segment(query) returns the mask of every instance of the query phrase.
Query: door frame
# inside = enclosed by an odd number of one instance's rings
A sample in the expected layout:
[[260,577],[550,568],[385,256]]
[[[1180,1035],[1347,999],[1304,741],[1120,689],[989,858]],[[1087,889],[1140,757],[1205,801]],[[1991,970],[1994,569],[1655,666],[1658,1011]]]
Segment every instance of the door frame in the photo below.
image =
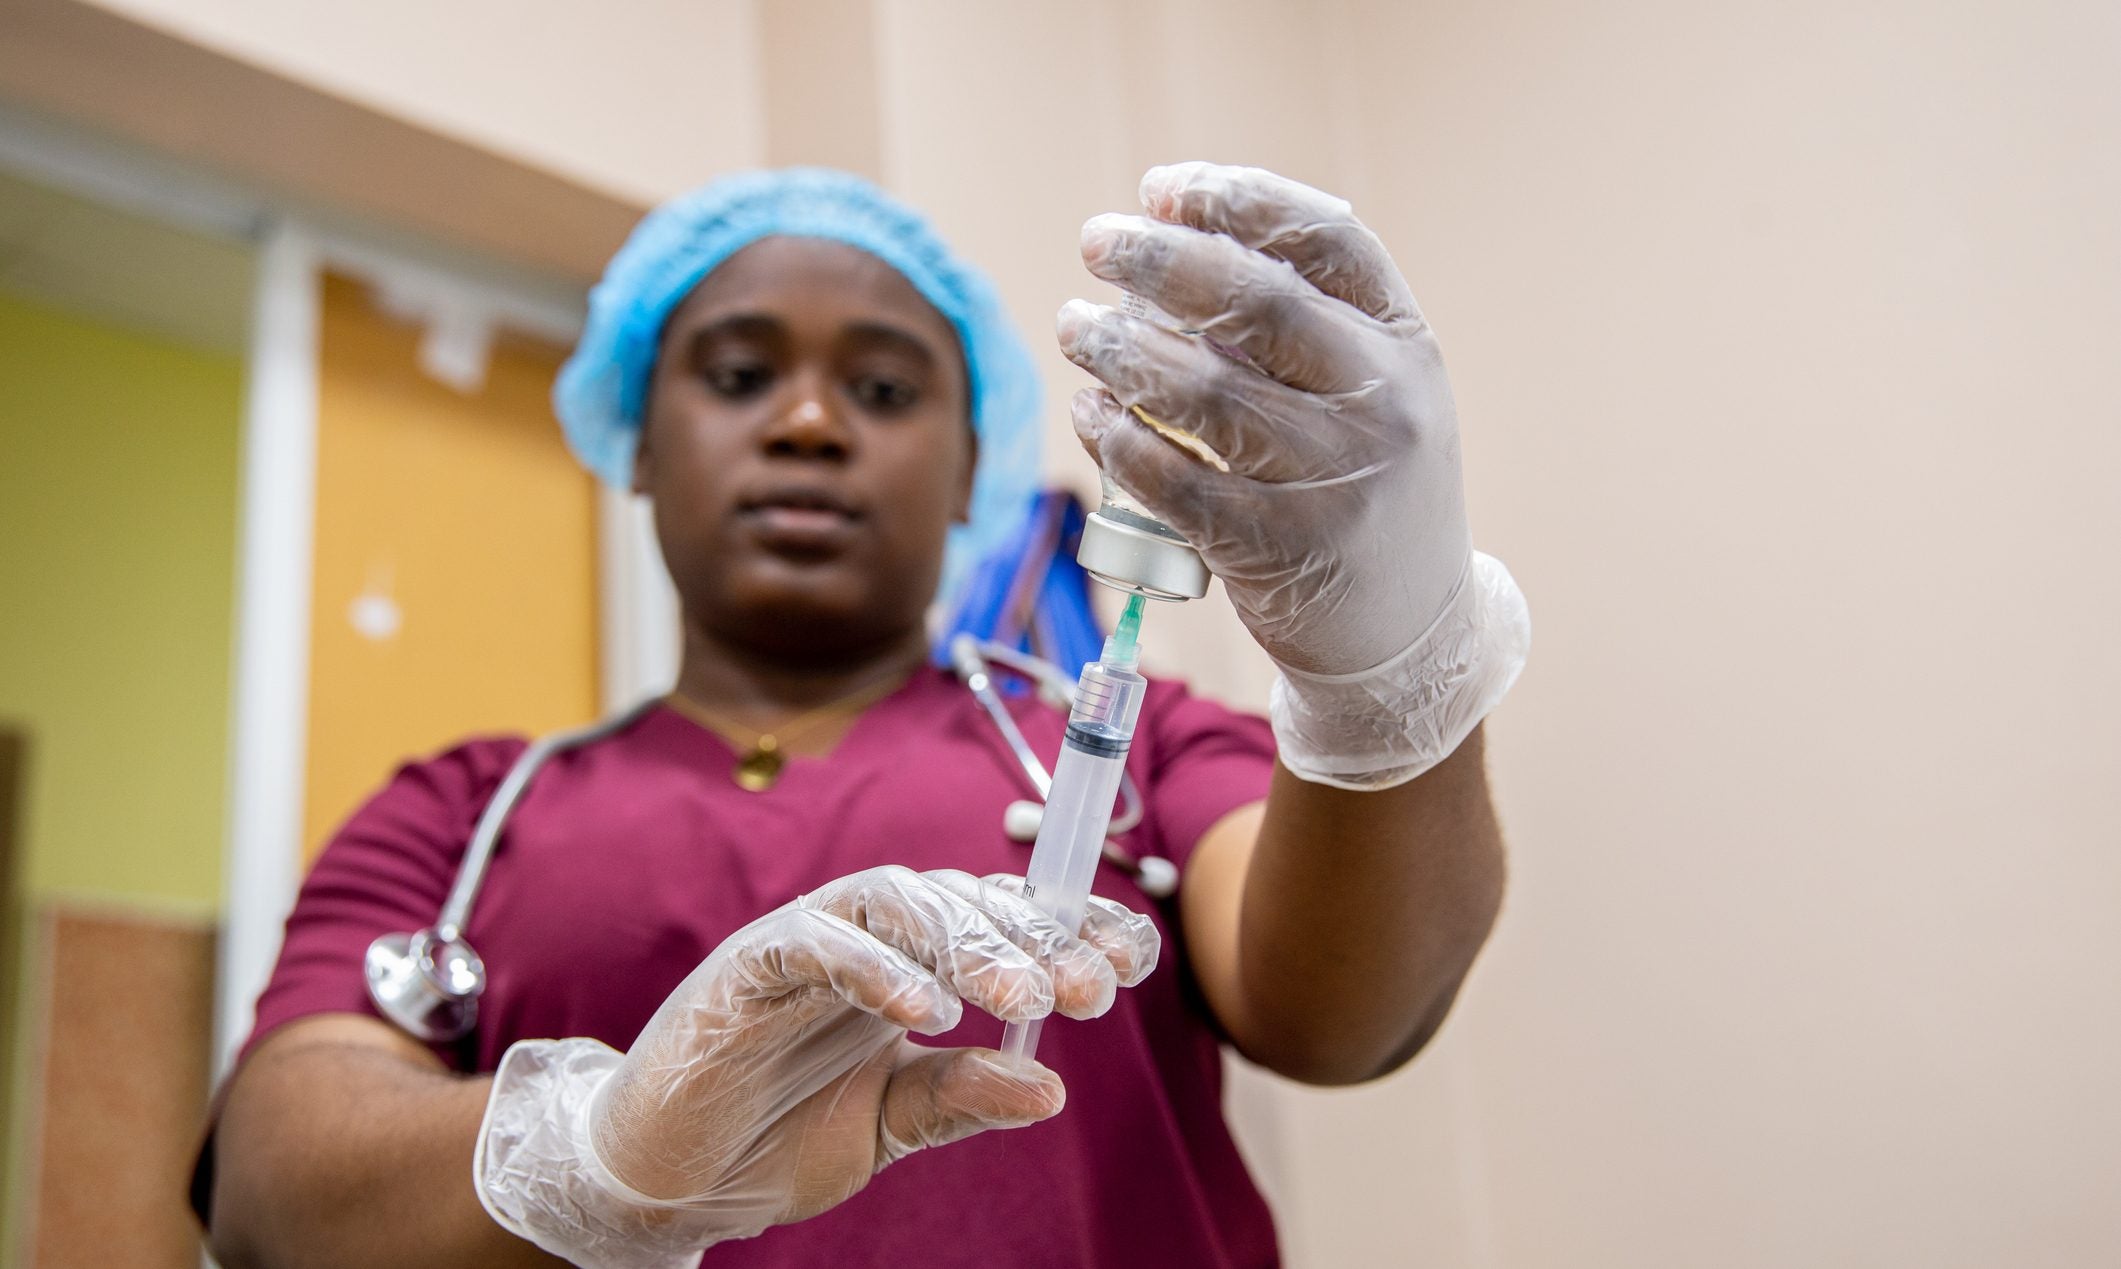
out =
[[[391,310],[425,321],[438,360],[458,362],[477,355],[497,326],[570,347],[580,333],[585,295],[580,285],[368,225],[324,207],[296,206],[188,167],[0,106],[0,168],[88,200],[253,249],[255,260],[240,448],[238,552],[230,711],[230,754],[221,927],[215,982],[215,1074],[222,1077],[252,1025],[255,999],[269,977],[300,880],[307,749],[309,652],[316,482],[318,364],[322,276],[328,269],[368,282]],[[600,697],[606,711],[621,708],[674,683],[678,650],[677,603],[656,548],[645,499],[600,487],[597,526]]]

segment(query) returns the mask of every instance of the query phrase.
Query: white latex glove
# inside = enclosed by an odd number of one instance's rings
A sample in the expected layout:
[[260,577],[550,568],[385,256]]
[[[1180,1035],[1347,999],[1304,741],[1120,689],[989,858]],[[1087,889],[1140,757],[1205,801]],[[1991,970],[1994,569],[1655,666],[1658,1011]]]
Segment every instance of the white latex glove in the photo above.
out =
[[[1164,310],[1186,334],[1079,299],[1059,312],[1062,351],[1105,384],[1074,398],[1077,434],[1107,473],[1197,547],[1254,636],[1282,669],[1271,706],[1282,762],[1303,778],[1361,790],[1410,780],[1447,756],[1509,689],[1529,648],[1529,612],[1505,568],[1469,547],[1455,406],[1436,340],[1384,246],[1342,200],[1260,169],[1189,163],[1150,169],[1140,185],[1146,216],[1100,215],[1085,223],[1081,252],[1089,271]],[[1134,410],[1200,439],[1228,465],[1221,471],[1162,438]]]
[[879,1170],[907,1154],[995,1128],[1027,1125],[1060,1112],[1065,1092],[1057,1075],[1035,1063],[1012,1066],[991,1049],[927,1049],[905,1041],[908,1031],[938,1034],[957,1024],[963,1000],[1007,1021],[1027,1021],[1055,1010],[1078,1019],[1098,1016],[1156,964],[1160,937],[1148,918],[1097,899],[1077,938],[1016,894],[961,872],[882,867],[841,879],[761,918],[729,937],[668,998],[625,1055],[587,1038],[515,1043],[497,1071],[475,1154],[474,1178],[483,1203],[499,1224],[546,1250],[590,1269],[694,1265],[704,1247],[818,1214],[854,1195]]

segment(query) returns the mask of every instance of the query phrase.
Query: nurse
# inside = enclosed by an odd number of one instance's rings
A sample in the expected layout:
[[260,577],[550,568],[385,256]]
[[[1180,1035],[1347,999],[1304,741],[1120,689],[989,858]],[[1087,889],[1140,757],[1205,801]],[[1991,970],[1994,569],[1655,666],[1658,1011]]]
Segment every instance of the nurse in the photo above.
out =
[[[928,664],[924,613],[1030,482],[1038,402],[1029,362],[988,284],[912,213],[852,176],[806,170],[731,177],[657,209],[612,261],[555,398],[572,444],[591,470],[647,494],[684,615],[682,667],[674,693],[617,734],[552,760],[513,812],[469,932],[490,973],[476,1030],[456,1044],[425,1046],[384,1023],[369,1005],[360,966],[370,940],[433,919],[480,812],[525,742],[482,738],[403,769],[331,840],[305,882],[251,1039],[221,1096],[193,1189],[222,1265],[1272,1265],[1275,1232],[1220,1115],[1220,1045],[1300,1081],[1351,1084],[1396,1070],[1434,1035],[1495,915],[1504,871],[1477,726],[1513,681],[1529,643],[1526,610],[1505,569],[1469,546],[1454,409],[1435,342],[1385,249],[1340,200],[1257,170],[1186,163],[1143,178],[1144,215],[1096,217],[1083,231],[1085,265],[1240,356],[1081,301],[1059,315],[1062,350],[1102,383],[1075,398],[1074,423],[1091,456],[1198,546],[1280,671],[1268,724],[1153,683],[1129,762],[1148,808],[1127,846],[1180,864],[1179,895],[1156,902],[1107,865],[1083,929],[1060,930],[1017,894],[1027,855],[1000,827],[1021,777],[972,697]],[[992,1052],[1004,1022],[1051,1014],[1037,1064],[1010,1066]],[[1198,463],[1140,422],[1136,409],[1204,437],[1229,470]],[[1029,701],[1013,707],[1033,746],[1054,754],[1062,716]]]

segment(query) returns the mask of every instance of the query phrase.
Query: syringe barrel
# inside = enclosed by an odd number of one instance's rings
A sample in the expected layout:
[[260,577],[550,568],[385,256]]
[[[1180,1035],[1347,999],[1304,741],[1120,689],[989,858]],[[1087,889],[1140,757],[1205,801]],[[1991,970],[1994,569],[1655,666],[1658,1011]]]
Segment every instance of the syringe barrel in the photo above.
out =
[[1027,896],[1072,933],[1080,928],[1147,684],[1140,673],[1090,661],[1081,673],[1027,874]]
[[1080,729],[1085,747],[1096,751],[1116,741],[1122,753],[1133,735],[1148,683],[1139,673],[1097,661],[1086,663],[1079,677],[1069,718],[1069,737],[1075,739]]
[[1101,754],[1064,741],[1026,877],[1026,895],[1072,934],[1079,930],[1086,911],[1088,896],[1102,850],[1124,764],[1124,749],[1117,754]]

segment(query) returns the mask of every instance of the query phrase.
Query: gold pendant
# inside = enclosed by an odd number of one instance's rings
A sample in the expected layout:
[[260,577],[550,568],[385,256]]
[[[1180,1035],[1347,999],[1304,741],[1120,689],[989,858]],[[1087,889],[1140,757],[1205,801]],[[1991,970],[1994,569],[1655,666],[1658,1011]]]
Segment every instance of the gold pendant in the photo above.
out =
[[772,788],[780,776],[785,760],[772,736],[761,736],[751,749],[740,759],[733,771],[733,778],[739,787],[750,792],[762,792]]

